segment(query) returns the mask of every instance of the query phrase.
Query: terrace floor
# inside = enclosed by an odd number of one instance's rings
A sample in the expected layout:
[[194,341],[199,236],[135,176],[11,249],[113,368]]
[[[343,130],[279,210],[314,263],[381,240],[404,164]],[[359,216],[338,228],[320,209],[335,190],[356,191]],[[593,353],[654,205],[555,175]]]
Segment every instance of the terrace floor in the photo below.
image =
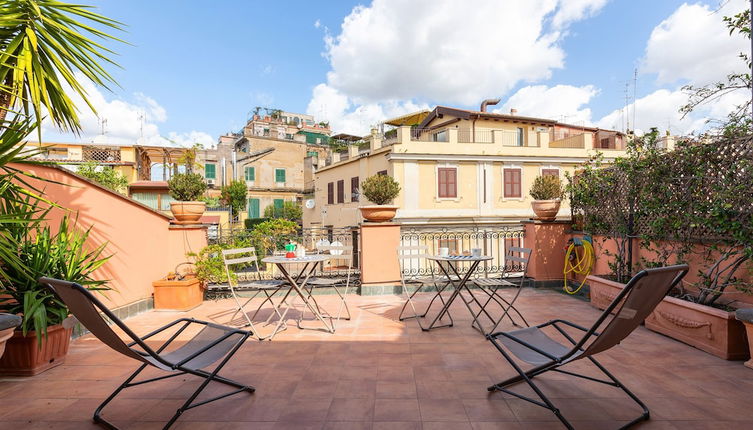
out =
[[[336,334],[298,330],[294,323],[271,342],[248,341],[224,370],[225,376],[256,386],[255,394],[240,394],[187,411],[173,428],[186,429],[454,429],[562,429],[552,412],[502,393],[488,393],[486,387],[513,374],[494,347],[470,326],[470,317],[460,301],[455,304],[455,326],[422,333],[414,321],[398,322],[396,318],[403,300],[397,296],[349,296],[353,320],[341,322]],[[736,362],[727,362],[641,327],[621,345],[600,356],[601,362],[649,405],[653,419],[636,428],[661,429],[753,429],[753,371]],[[0,429],[77,429],[96,428],[90,420],[95,407],[136,368],[137,364],[113,352],[89,334],[73,342],[65,364],[33,378],[0,378]],[[618,389],[560,374],[538,376],[541,386],[579,430],[616,428],[640,412]],[[126,429],[159,429],[200,382],[194,377],[182,376],[128,389],[105,410],[104,416]],[[547,290],[527,290],[519,299],[520,308],[531,324],[560,316],[587,325],[600,313],[587,303]],[[126,321],[138,333],[144,333],[184,315],[227,323],[230,300],[210,301],[187,313],[152,311]],[[316,296],[324,306],[334,306],[335,296]],[[210,395],[226,389],[219,384],[206,390]],[[586,361],[573,364],[582,371],[588,368]]]

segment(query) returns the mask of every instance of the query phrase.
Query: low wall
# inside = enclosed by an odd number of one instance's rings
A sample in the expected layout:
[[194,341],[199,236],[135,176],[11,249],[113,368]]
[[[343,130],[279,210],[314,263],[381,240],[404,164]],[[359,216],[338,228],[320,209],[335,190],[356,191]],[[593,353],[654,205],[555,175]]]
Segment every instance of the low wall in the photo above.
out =
[[48,218],[51,225],[56,226],[63,215],[68,213],[72,219],[77,218],[77,227],[84,229],[91,227],[90,243],[92,247],[107,243],[105,253],[114,255],[96,274],[97,279],[108,279],[111,291],[102,292],[103,301],[108,307],[117,308],[151,298],[153,293],[152,281],[162,278],[179,263],[185,261],[187,252],[200,250],[207,245],[205,228],[200,226],[186,227],[170,225],[171,217],[149,208],[131,199],[102,187],[65,169],[54,167],[17,165],[13,167],[33,173],[38,176],[58,183],[30,180],[30,184],[44,190],[45,197],[61,206],[52,210]]

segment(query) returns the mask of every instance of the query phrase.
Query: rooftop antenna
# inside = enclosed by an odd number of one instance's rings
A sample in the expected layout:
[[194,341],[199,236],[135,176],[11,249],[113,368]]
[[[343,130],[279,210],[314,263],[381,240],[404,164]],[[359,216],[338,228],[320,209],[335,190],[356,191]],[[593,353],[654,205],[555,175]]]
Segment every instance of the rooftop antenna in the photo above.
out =
[[139,118],[140,128],[139,133],[140,139],[143,139],[144,135],[143,132],[145,117],[145,115],[143,111],[139,113]]
[[634,69],[633,91],[633,128],[637,127],[636,126],[636,114],[637,102],[636,98],[637,90],[637,68]]
[[100,122],[101,128],[101,133],[102,135],[106,135],[107,127],[107,120],[105,117],[103,120],[102,118]]
[[625,121],[626,125],[624,130],[626,134],[630,128],[629,107],[629,82],[625,82]]

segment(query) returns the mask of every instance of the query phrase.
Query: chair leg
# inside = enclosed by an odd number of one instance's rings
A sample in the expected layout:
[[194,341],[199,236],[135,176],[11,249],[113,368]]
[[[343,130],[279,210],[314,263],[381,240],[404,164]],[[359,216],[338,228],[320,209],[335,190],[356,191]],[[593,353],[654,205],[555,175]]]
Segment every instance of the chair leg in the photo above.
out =
[[124,389],[130,386],[131,381],[147,367],[147,364],[143,364],[130,376],[105,400],[98,406],[94,413],[93,418],[94,423],[100,424],[109,429],[118,429],[114,425],[110,423],[101,417],[101,413],[104,408],[108,404]]

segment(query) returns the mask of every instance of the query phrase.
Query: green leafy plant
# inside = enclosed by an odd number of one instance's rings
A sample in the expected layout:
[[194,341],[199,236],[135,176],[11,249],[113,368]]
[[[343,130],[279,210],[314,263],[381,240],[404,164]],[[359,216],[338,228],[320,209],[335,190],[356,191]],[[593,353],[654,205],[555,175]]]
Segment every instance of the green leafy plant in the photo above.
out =
[[196,173],[177,173],[172,176],[168,183],[169,192],[172,198],[179,201],[195,201],[199,199],[206,190],[207,186],[202,176]]
[[531,197],[536,200],[554,200],[563,198],[565,190],[558,176],[548,175],[541,175],[536,177],[531,187],[530,192]]
[[300,222],[302,218],[302,209],[300,205],[294,202],[288,202],[284,202],[281,208],[270,205],[265,208],[264,213],[264,218],[280,218],[296,222]]
[[6,312],[22,315],[23,321],[20,327],[24,334],[31,330],[35,331],[39,343],[46,334],[48,326],[62,323],[68,314],[68,309],[51,291],[37,282],[38,278],[44,276],[67,280],[78,283],[92,290],[104,290],[107,281],[94,279],[93,275],[111,256],[103,256],[106,243],[92,249],[87,244],[91,230],[78,230],[75,222],[71,223],[68,217],[64,216],[60,221],[55,233],[48,224],[34,229],[18,230],[19,254],[25,270],[8,269],[8,283],[0,290],[0,294],[7,295],[12,299],[0,304],[0,309]]
[[361,185],[363,195],[370,201],[377,205],[386,205],[399,195],[400,189],[400,185],[391,176],[377,174],[366,179]]
[[247,199],[247,189],[245,181],[234,180],[228,185],[221,188],[221,196],[220,198],[223,204],[230,206],[232,211],[233,219],[237,219],[238,215],[246,209]]
[[246,218],[244,221],[244,225],[247,230],[252,230],[255,226],[259,224],[271,220],[268,218]]
[[77,173],[82,176],[91,180],[105,187],[122,194],[126,193],[128,185],[128,180],[122,173],[109,166],[102,166],[93,161],[89,161],[79,166]]
[[220,201],[220,197],[214,196],[204,196],[199,198],[199,201],[201,201],[205,203],[207,208],[215,208],[220,207],[221,202]]

